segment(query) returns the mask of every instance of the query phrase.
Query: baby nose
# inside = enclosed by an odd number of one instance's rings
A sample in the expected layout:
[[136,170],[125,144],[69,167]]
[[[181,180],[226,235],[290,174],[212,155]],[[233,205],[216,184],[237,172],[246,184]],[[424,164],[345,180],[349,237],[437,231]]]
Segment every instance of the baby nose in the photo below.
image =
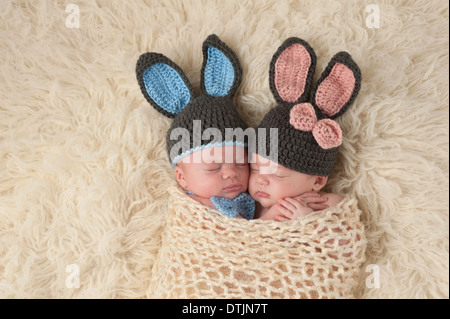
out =
[[239,174],[237,170],[234,166],[226,166],[223,173],[223,177],[224,179],[237,177]]
[[263,175],[265,174],[259,174],[257,178],[257,182],[262,185],[267,185],[268,183],[268,179]]

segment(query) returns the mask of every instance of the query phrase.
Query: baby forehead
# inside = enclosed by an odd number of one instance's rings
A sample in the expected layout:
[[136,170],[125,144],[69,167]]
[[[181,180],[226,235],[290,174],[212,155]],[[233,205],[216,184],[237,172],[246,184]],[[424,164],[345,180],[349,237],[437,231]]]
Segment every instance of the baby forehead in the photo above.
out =
[[191,159],[194,163],[247,163],[247,153],[246,148],[241,146],[227,145],[223,146],[210,147],[194,152]]
[[258,167],[261,171],[261,173],[266,174],[271,174],[277,172],[284,172],[288,173],[292,171],[290,169],[279,164],[255,153],[252,153],[249,162],[252,167]]
[[255,153],[252,153],[250,154],[249,163],[259,166],[274,166],[282,168],[284,167],[278,164],[278,163],[267,158],[259,155]]

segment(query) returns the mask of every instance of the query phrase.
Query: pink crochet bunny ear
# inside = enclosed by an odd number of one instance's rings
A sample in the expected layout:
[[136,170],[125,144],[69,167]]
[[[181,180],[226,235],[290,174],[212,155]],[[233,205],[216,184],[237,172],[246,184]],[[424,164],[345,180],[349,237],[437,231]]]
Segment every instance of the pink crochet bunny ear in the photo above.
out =
[[308,100],[311,85],[316,63],[316,56],[313,50],[307,42],[299,38],[292,37],[288,39],[282,44],[274,55],[270,64],[269,77],[270,87],[273,95],[278,103],[287,103],[291,105]]
[[[324,149],[331,149],[339,146],[342,142],[342,132],[338,123],[333,120],[345,112],[347,108],[351,105],[359,92],[361,80],[361,74],[359,68],[347,52],[340,52],[334,56],[319,79],[313,92],[313,103],[300,103],[293,106],[290,112],[290,124],[299,131],[311,131],[319,146]],[[316,110],[320,111],[316,116]]]
[[331,60],[319,79],[313,92],[313,102],[324,115],[329,118],[334,119],[343,114],[353,102],[359,92],[361,83],[361,73],[359,68],[348,53],[344,52],[338,52]]

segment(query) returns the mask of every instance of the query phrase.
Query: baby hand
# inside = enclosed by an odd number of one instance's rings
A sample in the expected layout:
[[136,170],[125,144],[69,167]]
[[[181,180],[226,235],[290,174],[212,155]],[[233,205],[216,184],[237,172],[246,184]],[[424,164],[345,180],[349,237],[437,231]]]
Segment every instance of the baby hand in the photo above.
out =
[[310,208],[315,211],[323,210],[328,208],[329,207],[327,204],[323,204],[329,200],[326,197],[314,192],[308,192],[301,195],[293,197],[295,199],[299,200],[303,202]]
[[278,203],[273,206],[280,213],[276,216],[276,220],[281,221],[290,220],[294,220],[298,218],[306,215],[314,211],[312,208],[308,207],[306,203],[302,200],[298,198],[291,198],[287,197],[279,200]]

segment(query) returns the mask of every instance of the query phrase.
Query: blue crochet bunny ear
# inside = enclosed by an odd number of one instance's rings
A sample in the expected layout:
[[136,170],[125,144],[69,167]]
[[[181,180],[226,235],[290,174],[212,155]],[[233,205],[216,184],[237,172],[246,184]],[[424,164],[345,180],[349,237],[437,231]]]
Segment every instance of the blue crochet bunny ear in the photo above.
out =
[[136,76],[142,93],[148,102],[158,111],[169,118],[173,118],[194,99],[194,90],[188,79],[179,66],[160,53],[143,53],[139,58],[136,67]]
[[242,70],[238,59],[234,52],[214,34],[212,34],[203,42],[203,63],[201,75],[201,93],[207,95],[214,97],[233,97],[241,81]]

